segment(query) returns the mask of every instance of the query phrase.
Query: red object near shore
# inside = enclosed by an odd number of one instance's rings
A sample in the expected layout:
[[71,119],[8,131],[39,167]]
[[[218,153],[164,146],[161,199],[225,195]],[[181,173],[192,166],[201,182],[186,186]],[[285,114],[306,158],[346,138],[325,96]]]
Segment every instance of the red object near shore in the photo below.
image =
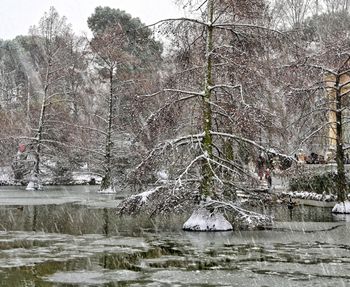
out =
[[19,144],[18,150],[22,153],[26,151],[26,147],[25,144],[21,144],[23,143]]

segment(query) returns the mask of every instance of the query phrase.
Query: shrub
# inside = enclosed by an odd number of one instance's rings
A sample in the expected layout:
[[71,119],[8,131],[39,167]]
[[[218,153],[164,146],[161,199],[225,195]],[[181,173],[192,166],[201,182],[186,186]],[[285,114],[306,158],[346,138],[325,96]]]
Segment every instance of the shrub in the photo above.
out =
[[313,175],[307,175],[295,177],[291,178],[289,182],[289,186],[292,191],[305,191],[314,192],[320,194],[325,193],[331,193],[336,189],[337,173],[323,173],[325,174]]

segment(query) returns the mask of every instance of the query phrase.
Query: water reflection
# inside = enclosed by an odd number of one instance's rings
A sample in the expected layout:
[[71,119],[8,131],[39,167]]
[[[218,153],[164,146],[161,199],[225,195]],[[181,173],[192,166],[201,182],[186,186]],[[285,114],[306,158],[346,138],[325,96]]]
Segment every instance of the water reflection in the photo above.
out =
[[[187,215],[185,214],[179,217],[159,218],[150,219],[141,217],[136,219],[126,217],[122,219],[116,217],[116,208],[93,208],[80,204],[69,203],[60,205],[9,206],[0,206],[0,230],[14,230],[35,231],[53,233],[60,233],[77,235],[90,233],[107,235],[124,234],[136,234],[151,230],[155,232],[167,230],[179,230]],[[299,206],[291,210],[281,206],[270,206],[265,208],[265,212],[272,215],[277,222],[288,222],[292,221],[303,222],[321,222],[350,221],[350,216],[338,215],[333,215],[328,208]]]
[[332,214],[332,217],[334,221],[341,221],[350,222],[350,214]]
[[103,210],[103,216],[104,226],[103,231],[106,236],[110,235],[109,234],[109,215],[108,210],[109,209],[105,208]]
[[37,206],[33,206],[33,220],[32,229],[33,231],[37,231]]
[[257,212],[266,213],[273,216],[276,221],[302,221],[325,222],[332,222],[336,220],[333,216],[331,212],[331,208],[325,207],[314,207],[306,205],[299,205],[295,206],[291,209],[288,208],[287,204],[275,204],[271,205],[265,206],[257,208]]

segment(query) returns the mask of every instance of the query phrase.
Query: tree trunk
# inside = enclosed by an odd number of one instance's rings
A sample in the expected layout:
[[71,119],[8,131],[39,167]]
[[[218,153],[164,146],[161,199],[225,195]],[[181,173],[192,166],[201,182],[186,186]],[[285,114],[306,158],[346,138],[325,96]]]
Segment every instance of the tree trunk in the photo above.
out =
[[41,189],[40,171],[41,155],[41,147],[43,134],[43,130],[45,122],[47,101],[49,90],[49,79],[51,67],[51,61],[49,61],[49,65],[46,74],[45,84],[43,97],[42,99],[41,108],[38,126],[37,133],[35,137],[35,143],[34,160],[34,164],[30,180],[25,190],[34,190]]
[[26,110],[27,124],[29,124],[30,120],[30,78],[31,77],[27,76],[27,106]]
[[213,0],[208,0],[207,7],[208,23],[207,27],[206,46],[206,67],[204,87],[203,106],[203,123],[204,135],[202,144],[205,155],[208,158],[203,161],[202,170],[201,194],[204,198],[213,194],[213,171],[210,165],[209,160],[213,158],[211,129],[212,127],[212,115],[211,104],[210,102],[212,93],[211,89],[212,83],[212,62],[213,40],[213,28],[212,24],[213,20]]
[[345,175],[344,162],[343,138],[342,114],[342,103],[341,88],[339,88],[340,84],[340,76],[336,75],[336,81],[335,86],[336,84],[336,152],[337,174],[337,195],[338,201],[343,202],[345,201],[347,193],[347,184]]
[[110,87],[110,91],[108,107],[109,108],[108,123],[106,139],[105,154],[105,174],[102,180],[101,185],[101,190],[106,190],[114,186],[113,185],[113,184],[111,172],[112,169],[111,164],[111,149],[112,143],[111,139],[112,129],[113,107],[113,67],[110,67],[109,75]]
[[42,103],[41,111],[40,116],[38,128],[36,139],[35,161],[34,170],[34,176],[35,174],[38,178],[39,176],[40,165],[41,157],[40,159],[41,147],[42,135],[44,122],[46,107],[46,93],[45,91],[44,97]]
[[47,101],[49,90],[49,85],[51,69],[51,60],[49,60],[47,69],[45,82],[44,93],[42,100],[40,116],[39,120],[37,133],[36,136],[35,160],[33,173],[37,180],[39,180],[40,167],[41,157],[41,145],[43,132],[44,122],[45,124],[46,111]]

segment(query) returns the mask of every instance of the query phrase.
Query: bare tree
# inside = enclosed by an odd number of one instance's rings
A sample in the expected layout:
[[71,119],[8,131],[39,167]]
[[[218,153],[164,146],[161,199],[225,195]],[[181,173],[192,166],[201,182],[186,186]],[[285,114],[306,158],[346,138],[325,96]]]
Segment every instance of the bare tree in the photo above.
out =
[[104,159],[103,166],[104,171],[101,186],[102,191],[110,189],[114,189],[114,185],[112,175],[112,162],[114,157],[112,148],[113,144],[113,132],[116,130],[115,119],[118,113],[118,106],[119,100],[116,93],[117,80],[121,78],[118,74],[122,71],[124,66],[131,62],[131,56],[126,51],[127,38],[120,25],[115,25],[104,30],[103,33],[99,33],[95,35],[90,44],[92,50],[97,57],[96,60],[96,64],[100,66],[100,71],[102,78],[107,78],[109,90],[107,96],[102,94],[102,100],[106,102],[106,112],[104,116],[98,116],[105,127],[101,131],[105,139],[105,148],[103,154]]
[[326,10],[325,12],[328,13],[345,12],[349,12],[349,8],[350,2],[349,0],[338,0],[340,1],[332,0],[324,0],[324,2]]
[[[314,1],[310,0],[278,0],[274,2],[272,11],[274,19],[277,24],[280,28],[285,28],[289,27],[294,28],[300,28],[302,24],[305,20],[310,14],[313,9],[312,5]],[[318,2],[314,4],[318,6]]]
[[[34,157],[34,164],[32,174],[32,179],[28,185],[27,189],[36,189],[40,188],[39,178],[40,176],[40,166],[42,162],[43,151],[54,144],[58,142],[57,137],[64,136],[60,133],[57,133],[60,129],[53,126],[50,122],[57,116],[61,116],[64,111],[64,103],[67,99],[67,95],[64,82],[65,64],[62,60],[65,56],[66,41],[65,41],[67,34],[71,33],[69,25],[67,25],[65,17],[61,17],[52,6],[49,11],[41,19],[37,27],[32,27],[31,30],[33,45],[36,46],[36,54],[40,62],[39,77],[41,81],[40,90],[35,91],[40,94],[41,100],[39,107],[40,109],[37,120],[37,127],[35,130],[35,135],[32,139],[31,145]],[[54,109],[58,105],[60,109]]]
[[[231,194],[234,194],[235,182],[238,178],[251,175],[249,171],[236,158],[238,146],[253,147],[257,150],[268,150],[269,146],[259,145],[258,124],[266,121],[258,117],[264,114],[263,108],[255,103],[255,99],[264,94],[267,89],[256,90],[265,86],[260,80],[260,72],[269,67],[262,64],[268,57],[263,53],[268,44],[270,48],[278,49],[278,41],[274,41],[282,34],[265,27],[265,7],[263,1],[220,1],[210,0],[199,3],[196,10],[199,18],[166,19],[160,23],[169,23],[165,29],[167,33],[171,31],[175,33],[174,47],[180,48],[172,56],[180,69],[172,80],[168,82],[171,86],[146,97],[158,97],[166,102],[164,106],[151,114],[149,122],[157,122],[160,113],[169,112],[171,107],[175,107],[177,116],[185,116],[185,120],[176,119],[174,138],[158,144],[146,159],[151,159],[157,154],[173,149],[183,155],[182,162],[173,160],[171,169],[175,167],[174,161],[180,168],[174,172],[175,186],[182,186],[187,183],[196,182],[202,202],[221,195],[226,185],[230,186]],[[191,6],[198,2],[187,1]],[[256,67],[252,59],[257,60]],[[248,117],[255,114],[252,120]],[[258,69],[254,74],[253,68]],[[144,166],[144,161],[139,167]],[[270,41],[264,41],[268,37]]]

